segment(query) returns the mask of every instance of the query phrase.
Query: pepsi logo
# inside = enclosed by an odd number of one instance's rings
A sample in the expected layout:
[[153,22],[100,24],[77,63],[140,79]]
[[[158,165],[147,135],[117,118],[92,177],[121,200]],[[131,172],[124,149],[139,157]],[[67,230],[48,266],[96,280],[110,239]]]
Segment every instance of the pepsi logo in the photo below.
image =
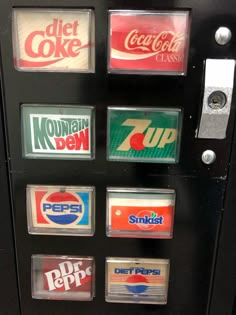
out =
[[143,293],[149,288],[148,281],[146,278],[141,275],[133,275],[129,277],[128,277],[126,281],[126,289],[130,292],[134,294],[138,294]]
[[61,192],[57,191],[59,192],[48,193],[44,196],[41,202],[41,212],[46,220],[55,223],[59,225],[64,225],[77,224],[82,218],[84,214],[85,209],[84,204],[82,200],[78,194],[67,192]]

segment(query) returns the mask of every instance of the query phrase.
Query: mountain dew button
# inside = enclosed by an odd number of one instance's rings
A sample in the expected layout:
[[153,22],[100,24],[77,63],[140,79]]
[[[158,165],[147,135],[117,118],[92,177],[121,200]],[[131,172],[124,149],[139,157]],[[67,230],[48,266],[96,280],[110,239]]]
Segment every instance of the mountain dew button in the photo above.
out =
[[157,108],[117,108],[109,107],[108,112],[107,159],[115,161],[140,162],[167,163],[177,163],[179,158],[180,142],[182,120],[181,109],[173,109],[167,108],[163,109]]
[[175,190],[136,188],[115,188],[109,187],[107,190],[107,236],[112,237],[148,238],[172,238],[175,202]]
[[63,159],[86,159],[90,160],[94,158],[94,108],[90,106],[60,105],[53,105],[23,104],[21,108],[22,128],[22,154],[24,158]]
[[155,259],[133,258],[122,258],[106,257],[106,291],[105,293],[107,302],[124,303],[160,304],[167,304],[167,299],[169,276],[169,260],[165,259]]

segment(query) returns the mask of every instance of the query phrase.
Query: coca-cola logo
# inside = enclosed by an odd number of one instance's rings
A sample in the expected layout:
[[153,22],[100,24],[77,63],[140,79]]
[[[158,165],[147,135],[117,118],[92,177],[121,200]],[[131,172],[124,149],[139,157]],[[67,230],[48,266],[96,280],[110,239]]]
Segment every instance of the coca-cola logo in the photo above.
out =
[[179,32],[176,33],[172,31],[163,31],[158,34],[146,34],[140,33],[138,29],[134,29],[129,32],[124,41],[124,45],[125,49],[130,50],[139,50],[149,52],[164,52],[175,53],[179,52],[180,48],[184,41],[184,34]]
[[30,33],[25,39],[24,48],[25,52],[29,57],[34,59],[41,58],[47,59],[47,61],[41,62],[40,60],[39,65],[43,66],[51,64],[61,60],[65,58],[73,58],[77,57],[80,53],[81,49],[89,47],[89,43],[84,44],[82,45],[81,41],[78,37],[79,33],[79,22],[76,20],[70,23],[63,22],[63,20],[56,18],[42,30],[35,30]]
[[45,273],[46,278],[48,287],[48,290],[51,291],[55,290],[62,289],[66,291],[70,290],[72,286],[74,287],[78,287],[87,282],[91,280],[92,271],[92,267],[91,265],[86,267],[87,268],[83,268],[83,263],[82,261],[78,261],[74,263],[73,263],[69,261],[68,261],[63,262],[58,264],[59,269],[54,269]]

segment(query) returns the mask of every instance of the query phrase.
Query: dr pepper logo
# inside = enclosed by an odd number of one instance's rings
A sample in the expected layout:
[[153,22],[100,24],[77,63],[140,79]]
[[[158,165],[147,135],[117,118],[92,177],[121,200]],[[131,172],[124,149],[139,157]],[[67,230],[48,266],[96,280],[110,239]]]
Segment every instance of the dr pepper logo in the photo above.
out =
[[165,73],[172,74],[185,74],[186,68],[188,49],[189,23],[189,12],[161,12],[120,11],[110,11],[110,51],[109,70],[112,72],[126,71],[127,72],[141,72],[145,71],[163,74]]
[[95,266],[93,257],[60,256],[46,255],[32,255],[32,297],[41,299],[64,300],[92,300],[94,296],[94,286]]
[[93,194],[94,188],[90,187],[54,186],[27,185],[27,203],[29,232],[40,232],[42,229],[42,234],[46,233],[46,229],[50,232],[51,229],[57,230],[57,234],[60,234],[60,230],[64,230],[62,234],[68,234],[65,232],[69,230],[77,234],[86,234],[91,235],[93,206]]
[[14,38],[15,58],[16,68],[21,69],[35,69],[39,70],[47,69],[53,71],[92,71],[94,62],[91,52],[94,45],[93,22],[93,14],[91,10],[65,10],[61,11],[57,10],[23,9],[14,9]]
[[58,261],[58,262],[54,261],[53,263],[44,261],[44,275],[45,289],[49,291],[59,290],[66,291],[72,290],[77,291],[90,291],[91,282],[92,268],[91,263],[80,261],[72,261],[66,260],[62,262]]
[[180,130],[181,120],[180,110],[175,110],[141,109],[137,108],[131,109],[109,108],[108,117],[109,134],[108,135],[108,159],[114,160],[138,161],[143,162],[147,161],[161,163],[176,163],[178,159],[179,146],[180,142],[179,136]]
[[24,139],[23,146],[24,151],[26,157],[40,156],[44,157],[67,158],[92,158],[93,147],[93,125],[92,110],[91,108],[71,107],[58,107],[54,106],[42,107],[35,107],[25,106],[23,105],[22,109],[23,117],[23,135]]

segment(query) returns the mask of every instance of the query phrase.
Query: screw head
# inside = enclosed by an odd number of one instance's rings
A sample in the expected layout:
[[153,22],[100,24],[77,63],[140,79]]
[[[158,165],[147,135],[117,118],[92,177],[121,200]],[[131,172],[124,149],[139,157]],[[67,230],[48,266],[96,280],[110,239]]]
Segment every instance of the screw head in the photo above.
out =
[[203,152],[202,155],[202,162],[205,164],[209,165],[213,163],[214,163],[214,162],[216,159],[216,155],[214,151],[210,150],[207,150]]
[[230,42],[231,38],[232,38],[232,34],[230,29],[226,27],[219,27],[216,32],[215,35],[215,39],[217,43],[218,44],[223,46],[224,45],[225,45]]

